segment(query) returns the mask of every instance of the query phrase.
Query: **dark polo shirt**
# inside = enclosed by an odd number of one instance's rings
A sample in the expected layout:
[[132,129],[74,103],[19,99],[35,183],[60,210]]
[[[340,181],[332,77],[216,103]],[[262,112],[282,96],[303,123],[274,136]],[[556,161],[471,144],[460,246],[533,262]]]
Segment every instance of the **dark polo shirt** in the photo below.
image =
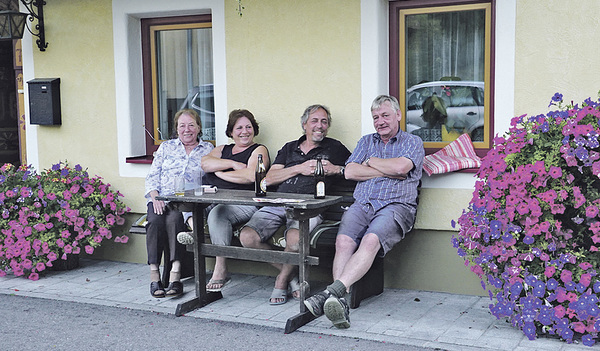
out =
[[[300,164],[308,160],[316,159],[318,155],[336,165],[343,166],[351,153],[340,141],[331,138],[325,137],[316,148],[314,148],[306,154],[300,149],[300,145],[306,138],[305,134],[297,140],[286,143],[278,152],[273,164],[281,164],[286,168]],[[314,176],[295,175],[277,186],[277,192],[296,193],[302,193],[309,194],[314,192]],[[326,189],[328,189],[335,177],[326,177]]]

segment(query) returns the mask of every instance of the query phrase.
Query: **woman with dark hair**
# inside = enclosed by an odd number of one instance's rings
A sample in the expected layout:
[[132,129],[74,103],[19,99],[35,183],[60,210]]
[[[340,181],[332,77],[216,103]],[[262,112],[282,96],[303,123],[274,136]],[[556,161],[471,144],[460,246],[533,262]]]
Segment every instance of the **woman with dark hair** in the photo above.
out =
[[[183,285],[180,281],[181,275],[181,265],[180,261],[185,251],[185,247],[177,242],[177,234],[186,228],[185,221],[191,214],[185,214],[169,206],[163,201],[155,198],[160,195],[173,195],[175,191],[175,179],[182,176],[186,182],[194,183],[201,177],[203,172],[201,167],[202,157],[208,154],[214,148],[211,143],[200,140],[201,130],[201,120],[197,113],[189,108],[177,112],[174,118],[177,134],[177,138],[164,141],[155,153],[153,161],[145,182],[145,196],[147,200],[147,211],[146,240],[151,279],[150,292],[153,297],[177,296],[183,293]],[[159,267],[163,250],[169,250],[170,258],[172,265],[168,286],[165,290],[160,278]]]
[[[202,167],[206,173],[203,179],[203,183],[215,185],[219,188],[249,190],[254,189],[255,171],[258,160],[258,155],[262,155],[266,167],[269,168],[270,160],[268,150],[264,145],[255,143],[254,138],[259,132],[259,127],[253,114],[249,110],[240,109],[231,111],[229,116],[226,135],[233,140],[233,144],[221,145],[202,158]],[[219,204],[209,209],[207,220],[212,244],[220,245],[230,245],[234,229],[247,222],[258,209],[254,206],[248,206]],[[219,292],[229,280],[227,274],[226,257],[216,257],[215,265],[212,277],[206,286],[206,290],[210,292]],[[183,244],[191,244],[194,239],[190,232],[183,232],[178,234],[178,241]]]

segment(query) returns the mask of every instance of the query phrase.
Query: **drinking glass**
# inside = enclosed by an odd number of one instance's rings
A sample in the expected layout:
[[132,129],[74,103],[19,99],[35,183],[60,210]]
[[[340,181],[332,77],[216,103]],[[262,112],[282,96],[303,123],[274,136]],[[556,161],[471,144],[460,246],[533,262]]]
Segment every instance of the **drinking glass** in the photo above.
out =
[[197,178],[194,190],[194,195],[198,196],[203,195],[202,180],[202,174],[199,174],[201,175]]
[[178,196],[184,196],[185,190],[185,178],[182,176],[176,176],[174,179],[174,187],[175,195]]

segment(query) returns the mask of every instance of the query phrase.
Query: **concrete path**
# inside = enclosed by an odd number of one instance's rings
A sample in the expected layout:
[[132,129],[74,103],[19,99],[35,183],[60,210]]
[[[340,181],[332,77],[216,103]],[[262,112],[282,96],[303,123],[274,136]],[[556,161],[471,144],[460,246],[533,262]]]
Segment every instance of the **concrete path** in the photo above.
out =
[[[303,332],[363,339],[403,345],[450,350],[512,350],[525,351],[542,350],[547,351],[600,350],[598,345],[591,348],[575,344],[567,344],[557,339],[543,338],[530,341],[519,331],[503,320],[498,320],[488,311],[489,298],[483,297],[421,291],[386,289],[383,294],[364,300],[358,309],[351,310],[351,328],[342,330],[333,327],[326,317],[321,317],[300,328]],[[78,302],[174,314],[177,303],[193,297],[193,283],[191,279],[184,280],[184,295],[179,298],[156,299],[149,295],[149,270],[146,265],[130,263],[82,259],[79,268],[71,271],[49,272],[38,281],[34,281],[10,275],[0,278],[0,293],[57,300]],[[299,312],[298,302],[292,299],[282,306],[270,306],[267,301],[274,283],[273,277],[241,275],[232,275],[232,282],[223,289],[223,299],[186,314],[190,317],[214,320],[228,321],[279,328],[283,331],[287,319]]]

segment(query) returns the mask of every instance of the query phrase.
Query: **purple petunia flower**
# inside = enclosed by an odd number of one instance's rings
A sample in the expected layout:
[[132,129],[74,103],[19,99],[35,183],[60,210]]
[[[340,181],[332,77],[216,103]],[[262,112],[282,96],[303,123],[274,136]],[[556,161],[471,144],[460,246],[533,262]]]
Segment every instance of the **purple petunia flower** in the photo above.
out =
[[563,99],[563,95],[557,92],[553,95],[552,100],[554,102],[561,102]]
[[530,245],[534,243],[535,239],[534,240],[533,236],[527,235],[525,235],[523,239],[523,242],[528,245]]
[[589,334],[586,334],[582,336],[582,343],[586,346],[590,347],[594,345],[595,344],[595,340],[593,336]]

